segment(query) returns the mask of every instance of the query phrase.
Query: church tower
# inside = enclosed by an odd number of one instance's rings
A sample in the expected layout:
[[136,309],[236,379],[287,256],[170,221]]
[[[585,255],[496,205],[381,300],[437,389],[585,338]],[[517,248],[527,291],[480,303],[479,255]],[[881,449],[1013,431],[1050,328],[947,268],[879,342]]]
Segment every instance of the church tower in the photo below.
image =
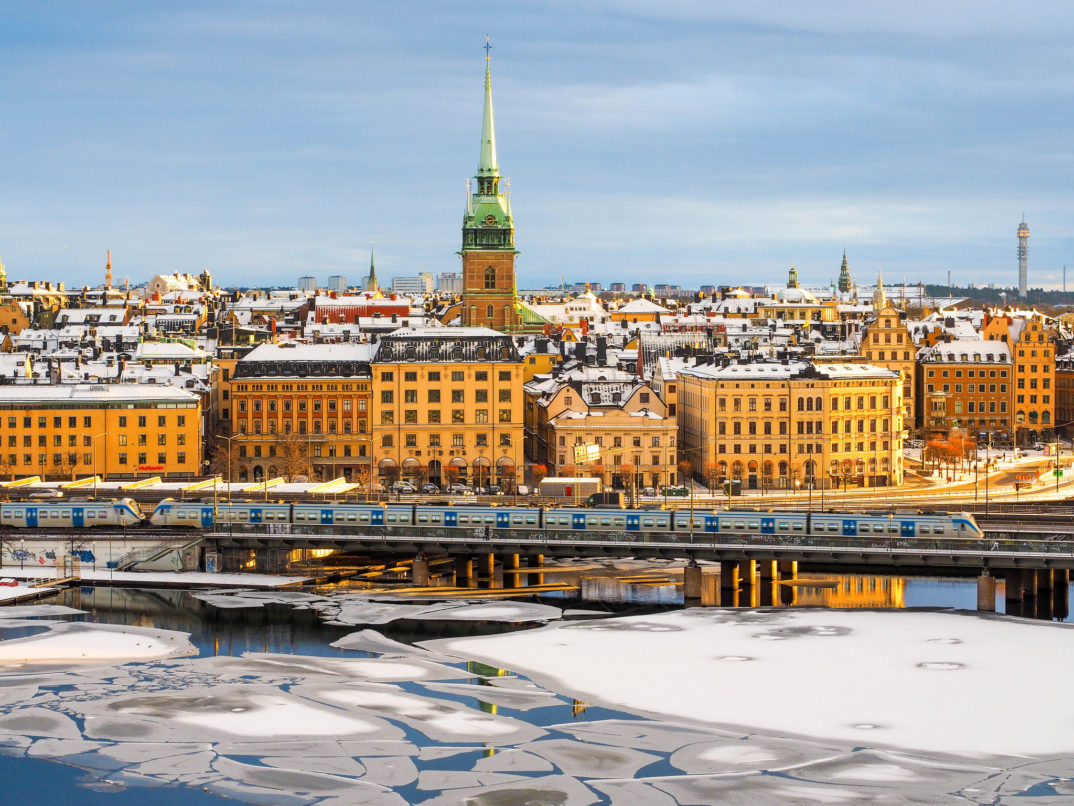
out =
[[844,250],[837,288],[839,292],[846,294],[852,290],[852,281],[849,270],[846,252],[844,248]]
[[490,62],[487,43],[483,117],[479,163],[474,187],[468,182],[462,233],[462,249],[463,299],[462,322],[468,326],[482,326],[501,331],[511,331],[518,327],[518,315],[516,306],[514,228],[511,215],[509,195],[501,191],[494,128],[491,85]]
[[110,250],[107,250],[105,281],[105,290],[112,290],[113,279],[110,255]]

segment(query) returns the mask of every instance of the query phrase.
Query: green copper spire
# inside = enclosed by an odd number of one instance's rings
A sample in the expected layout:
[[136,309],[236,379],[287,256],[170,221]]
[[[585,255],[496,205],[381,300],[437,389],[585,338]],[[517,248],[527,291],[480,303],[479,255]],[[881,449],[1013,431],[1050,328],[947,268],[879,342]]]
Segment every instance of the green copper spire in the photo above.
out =
[[838,290],[843,293],[851,292],[852,284],[852,279],[850,275],[845,247],[844,249],[840,271],[838,286]]
[[491,47],[486,36],[486,69],[484,95],[484,105],[480,155],[478,171],[479,176],[486,175],[499,176],[495,139],[495,132],[493,114],[490,65],[490,57],[488,52]]

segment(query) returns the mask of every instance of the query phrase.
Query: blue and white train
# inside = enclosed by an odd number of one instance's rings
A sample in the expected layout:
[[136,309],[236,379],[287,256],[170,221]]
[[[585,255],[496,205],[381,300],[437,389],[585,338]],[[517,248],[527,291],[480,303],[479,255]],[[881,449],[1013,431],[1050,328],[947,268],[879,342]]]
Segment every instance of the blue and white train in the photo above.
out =
[[17,528],[88,528],[96,526],[131,526],[140,525],[146,520],[136,502],[128,497],[116,500],[71,501],[61,502],[28,501],[0,504],[0,525]]
[[148,519],[154,526],[208,528],[215,523],[231,524],[366,527],[505,529],[550,532],[665,532],[719,535],[770,535],[774,536],[980,538],[983,533],[970,513],[875,513],[853,514],[826,512],[735,510],[700,511],[636,510],[629,509],[444,506],[413,504],[366,504],[225,502],[209,503],[163,500]]

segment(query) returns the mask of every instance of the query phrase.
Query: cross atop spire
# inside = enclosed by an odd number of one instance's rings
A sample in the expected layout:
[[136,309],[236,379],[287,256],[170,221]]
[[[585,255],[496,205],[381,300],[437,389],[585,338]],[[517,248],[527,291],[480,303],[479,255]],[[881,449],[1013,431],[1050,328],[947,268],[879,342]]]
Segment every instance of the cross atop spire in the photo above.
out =
[[484,93],[484,103],[480,154],[478,170],[478,176],[499,176],[498,163],[496,150],[492,100],[490,60],[489,51],[491,47],[486,36],[486,71]]

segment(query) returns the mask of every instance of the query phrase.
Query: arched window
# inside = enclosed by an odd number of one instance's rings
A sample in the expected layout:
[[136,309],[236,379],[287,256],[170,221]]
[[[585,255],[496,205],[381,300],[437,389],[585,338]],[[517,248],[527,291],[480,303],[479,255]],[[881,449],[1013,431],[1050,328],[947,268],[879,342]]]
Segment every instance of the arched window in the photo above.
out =
[[487,306],[487,319],[491,322],[494,316],[494,308],[491,304]]
[[495,270],[492,266],[488,266],[485,270],[484,275],[484,285],[485,289],[496,289],[496,274]]

